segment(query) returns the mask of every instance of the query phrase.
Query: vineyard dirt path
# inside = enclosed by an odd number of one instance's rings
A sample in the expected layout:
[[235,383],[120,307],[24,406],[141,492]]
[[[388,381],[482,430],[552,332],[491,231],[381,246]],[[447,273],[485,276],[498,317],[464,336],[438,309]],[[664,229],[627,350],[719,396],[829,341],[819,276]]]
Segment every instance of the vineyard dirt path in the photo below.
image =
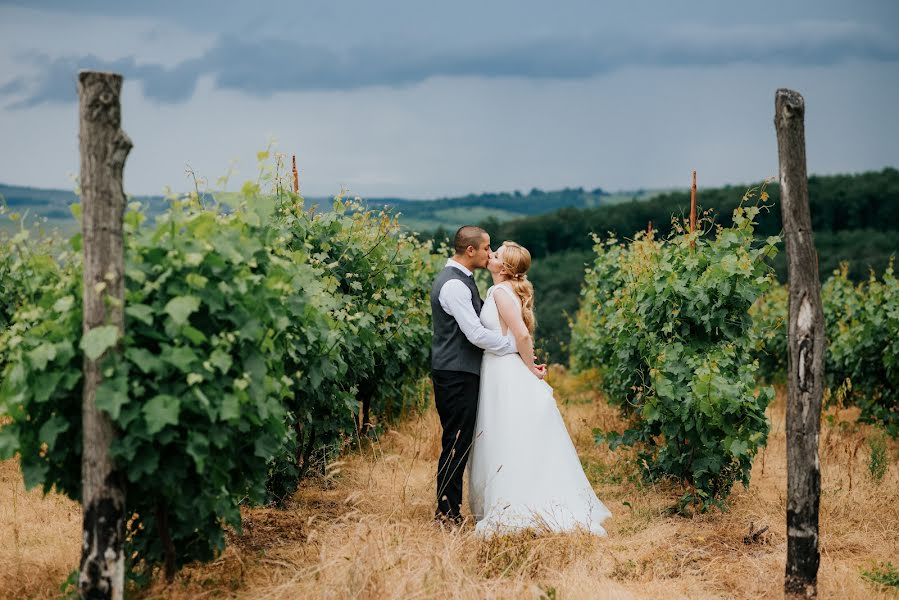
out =
[[[688,517],[670,515],[667,510],[679,494],[676,486],[639,484],[632,461],[592,443],[592,427],[621,427],[617,415],[592,390],[596,381],[556,369],[550,374],[561,409],[592,484],[613,513],[606,540],[583,535],[523,535],[486,542],[476,539],[469,528],[446,532],[433,524],[433,479],[439,446],[439,422],[433,409],[408,420],[330,466],[326,477],[307,481],[285,509],[244,509],[244,534],[229,536],[229,546],[216,562],[182,569],[171,587],[157,581],[140,597],[339,598],[781,598],[785,550],[785,466],[783,390],[769,411],[773,426],[768,446],[757,458],[749,490],[736,486],[728,511]],[[889,444],[891,464],[883,481],[876,483],[867,475],[869,427],[856,424],[852,410],[830,411],[834,424],[822,425],[822,558],[819,576],[821,598],[873,598],[888,593],[862,578],[861,571],[899,557],[899,444]],[[59,583],[77,566],[80,512],[76,504],[53,494],[43,499],[39,491],[24,492],[15,460],[0,465],[0,597],[53,597],[59,595]],[[750,526],[771,528],[754,543],[743,543]]]

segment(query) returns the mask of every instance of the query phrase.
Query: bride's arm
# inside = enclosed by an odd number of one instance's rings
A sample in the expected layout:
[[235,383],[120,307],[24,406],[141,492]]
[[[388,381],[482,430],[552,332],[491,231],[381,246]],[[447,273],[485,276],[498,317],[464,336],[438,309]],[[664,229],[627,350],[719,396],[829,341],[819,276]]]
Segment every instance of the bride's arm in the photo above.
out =
[[527,327],[524,322],[519,306],[509,294],[494,292],[493,296],[497,306],[502,321],[508,326],[516,340],[519,355],[529,370],[539,378],[543,378],[546,373],[535,364],[533,340]]

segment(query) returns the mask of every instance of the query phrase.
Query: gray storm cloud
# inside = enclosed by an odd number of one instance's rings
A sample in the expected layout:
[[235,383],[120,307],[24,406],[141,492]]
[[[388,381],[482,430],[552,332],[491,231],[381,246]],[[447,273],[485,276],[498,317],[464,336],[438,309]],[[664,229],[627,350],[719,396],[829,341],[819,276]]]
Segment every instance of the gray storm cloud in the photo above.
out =
[[111,70],[141,82],[145,97],[165,104],[189,101],[200,77],[211,77],[217,87],[265,97],[278,92],[318,90],[350,90],[374,86],[398,87],[416,84],[433,77],[506,77],[567,80],[588,78],[626,67],[693,67],[751,64],[790,66],[829,65],[851,60],[878,62],[899,60],[899,41],[876,26],[842,22],[807,22],[788,26],[680,27],[631,38],[614,33],[583,38],[546,38],[522,42],[429,50],[386,43],[333,48],[285,40],[242,39],[232,35],[221,36],[207,52],[171,67],[141,62],[135,55],[111,60],[93,55],[53,57],[33,51],[18,58],[32,73],[0,83],[0,98],[6,98],[8,108],[26,108],[48,103],[66,103],[75,101],[75,75],[79,69]]

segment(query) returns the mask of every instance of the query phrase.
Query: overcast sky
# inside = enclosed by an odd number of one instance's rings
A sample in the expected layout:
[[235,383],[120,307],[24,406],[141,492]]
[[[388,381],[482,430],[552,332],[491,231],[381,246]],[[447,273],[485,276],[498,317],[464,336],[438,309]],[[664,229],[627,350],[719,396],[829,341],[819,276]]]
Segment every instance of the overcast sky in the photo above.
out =
[[185,165],[213,181],[236,161],[236,184],[255,175],[255,153],[274,137],[279,151],[298,156],[303,191],[309,195],[331,195],[344,187],[361,196],[435,197],[485,191],[602,187],[609,190],[687,186],[691,169],[698,169],[700,186],[752,183],[777,174],[773,111],[775,89],[789,86],[805,95],[809,170],[816,173],[853,172],[899,165],[899,3],[895,0],[757,0],[753,2],[634,0],[629,2],[456,0],[441,3],[407,0],[234,3],[219,1],[0,1],[0,183],[68,188],[78,167],[75,77],[81,67],[124,73],[123,126],[135,143],[125,171],[126,190],[133,194],[158,194],[165,185],[186,190]]

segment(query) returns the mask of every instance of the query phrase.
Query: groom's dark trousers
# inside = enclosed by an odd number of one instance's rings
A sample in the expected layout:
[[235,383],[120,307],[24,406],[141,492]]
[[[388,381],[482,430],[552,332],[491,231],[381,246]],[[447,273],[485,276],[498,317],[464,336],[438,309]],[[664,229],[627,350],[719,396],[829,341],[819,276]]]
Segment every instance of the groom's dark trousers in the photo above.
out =
[[463,475],[472,444],[478,406],[479,386],[479,375],[460,371],[432,370],[432,377],[436,406],[443,430],[442,441],[442,449],[438,463],[437,484],[437,512],[457,522],[461,519],[461,510],[463,487]]
[[464,469],[471,449],[473,431],[475,427],[479,390],[479,375],[483,352],[465,337],[456,319],[443,309],[440,302],[440,295],[444,285],[453,280],[458,280],[468,288],[473,313],[475,317],[480,313],[482,305],[478,289],[472,277],[448,264],[436,277],[431,289],[431,302],[433,333],[431,349],[431,369],[436,405],[443,430],[441,455],[438,463],[437,484],[437,516],[450,519],[457,522],[461,521],[461,510]]

